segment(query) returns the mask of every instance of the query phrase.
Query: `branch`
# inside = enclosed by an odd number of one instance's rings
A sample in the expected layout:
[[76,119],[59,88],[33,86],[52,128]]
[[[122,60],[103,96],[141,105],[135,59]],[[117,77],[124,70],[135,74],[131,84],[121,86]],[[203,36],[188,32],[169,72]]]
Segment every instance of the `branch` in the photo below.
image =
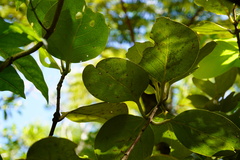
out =
[[187,25],[188,26],[192,25],[195,21],[199,14],[203,11],[203,7],[202,7],[198,9],[190,20]]
[[235,30],[234,34],[236,35],[237,41],[239,52],[239,59],[240,57],[240,30],[238,28],[239,21],[237,19],[236,11],[237,5],[234,5],[233,12],[233,23]]
[[65,78],[70,71],[68,66],[70,65],[68,63],[66,69],[64,69],[63,65],[62,67],[63,71],[61,72],[62,74],[57,86],[57,95],[56,110],[54,114],[54,116],[52,120],[53,121],[49,135],[49,136],[53,136],[57,123],[63,119],[60,119],[60,107],[61,91],[62,85]]
[[120,160],[127,160],[132,150],[133,150],[137,143],[140,139],[143,133],[150,124],[152,122],[153,118],[157,111],[159,106],[157,104],[153,109],[150,115],[149,116],[149,117],[146,123],[142,128],[137,137],[133,143],[130,147],[125,153],[122,159]]
[[122,8],[123,12],[124,10],[127,25],[130,32],[131,39],[133,43],[135,43],[135,39],[134,32],[131,22],[128,16],[126,6],[125,8],[123,0],[120,0]]
[[[37,44],[28,50],[17,53],[14,55],[6,59],[0,66],[0,72],[10,65],[16,60],[25,56],[29,55],[34,52],[38,50],[39,48],[43,46],[43,42],[38,42]],[[64,0],[59,0],[58,3],[54,16],[51,26],[45,30],[47,31],[43,38],[47,40],[52,34],[53,33],[58,21],[63,6]]]

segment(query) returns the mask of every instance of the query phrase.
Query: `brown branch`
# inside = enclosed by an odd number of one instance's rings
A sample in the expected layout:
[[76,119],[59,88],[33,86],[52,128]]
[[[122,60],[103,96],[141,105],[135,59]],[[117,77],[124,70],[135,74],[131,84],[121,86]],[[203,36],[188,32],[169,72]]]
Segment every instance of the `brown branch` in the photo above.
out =
[[123,12],[124,10],[126,21],[126,23],[130,32],[131,39],[133,43],[135,43],[135,39],[134,32],[132,25],[127,13],[127,9],[124,5],[124,4],[123,0],[120,0],[122,8]]
[[144,131],[145,131],[152,121],[154,116],[156,113],[159,107],[157,104],[153,109],[147,120],[146,124],[143,126],[137,137],[133,143],[125,153],[122,159],[120,160],[127,160],[132,150],[133,150],[137,143],[140,139]]
[[[10,65],[16,60],[25,56],[29,55],[34,52],[38,50],[39,48],[43,46],[43,42],[38,42],[37,44],[28,50],[17,53],[14,55],[6,59],[0,66],[0,72]],[[43,38],[47,40],[52,34],[53,33],[58,21],[63,6],[64,0],[59,0],[58,3],[54,16],[51,26],[48,29],[47,27],[47,31]]]
[[[66,70],[63,70],[62,74],[57,86],[57,95],[56,110],[54,114],[54,116],[52,120],[53,121],[49,135],[49,136],[53,136],[57,123],[63,119],[60,119],[60,107],[61,91],[62,85],[65,78],[70,71],[68,67],[67,68]],[[62,68],[64,68],[63,65]]]
[[233,24],[235,29],[234,34],[236,35],[237,41],[239,52],[239,59],[240,57],[240,30],[238,28],[239,21],[237,19],[236,11],[237,5],[234,5],[232,13],[233,13]]
[[204,10],[203,7],[200,7],[195,13],[188,23],[187,26],[188,26],[192,25],[195,21],[196,19],[203,10]]

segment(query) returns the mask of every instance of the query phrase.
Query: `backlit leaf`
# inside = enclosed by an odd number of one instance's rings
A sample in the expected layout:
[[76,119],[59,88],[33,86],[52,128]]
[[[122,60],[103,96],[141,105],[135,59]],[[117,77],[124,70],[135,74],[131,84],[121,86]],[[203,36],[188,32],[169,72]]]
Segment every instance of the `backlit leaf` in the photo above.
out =
[[83,106],[69,112],[62,113],[69,119],[75,122],[92,122],[94,121],[103,123],[111,118],[121,114],[128,114],[128,109],[126,104],[124,103],[110,103],[102,102],[104,103],[100,103],[87,106]]
[[[47,50],[50,54],[62,60],[73,63],[77,63],[81,61],[86,61],[96,57],[102,52],[105,47],[108,38],[109,30],[108,26],[105,24],[105,20],[102,14],[98,13],[95,13],[89,8],[85,5],[85,1],[81,0],[75,0],[73,1],[65,1],[56,28],[54,32],[47,41],[48,41],[48,45]],[[44,21],[46,26],[50,26],[55,10],[55,5],[46,13]]]
[[160,16],[157,20],[152,29],[151,33],[151,37],[155,42],[155,47],[150,47],[144,50],[143,57],[140,64],[150,75],[160,82],[165,83],[171,81],[172,83],[176,81],[180,77],[191,70],[193,65],[196,60],[198,56],[199,50],[199,43],[198,38],[195,32],[194,32],[189,28],[182,24]]
[[208,156],[212,156],[218,152],[223,151],[233,151],[240,148],[240,129],[233,123],[228,119],[221,115],[216,113],[203,110],[190,110],[183,112],[175,117],[171,122],[174,132],[180,142],[193,152],[203,155]]
[[21,97],[25,98],[24,89],[24,85],[23,81],[20,77],[16,71],[12,66],[8,66],[8,67],[4,69],[4,70],[0,72],[0,90],[3,91],[10,91],[21,96]]
[[76,155],[75,150],[75,149],[77,146],[77,144],[76,144],[71,141],[67,139],[61,138],[52,137],[48,137],[40,140],[34,143],[29,149],[27,153],[27,159],[25,160],[80,160],[80,158]]
[[200,6],[204,7],[205,10],[221,15],[230,15],[230,14],[232,11],[233,6],[232,3],[226,0],[194,0],[195,3]]
[[140,97],[143,92],[147,87],[149,82],[148,74],[141,68],[135,64],[129,61],[123,59],[117,58],[110,58],[102,60],[98,63],[96,67],[89,65],[84,69],[83,74],[83,81],[86,87],[91,94],[97,98],[107,102],[111,102],[116,103],[126,101],[133,101],[138,102]]
[[43,66],[51,68],[60,69],[60,68],[57,63],[54,59],[45,49],[41,48],[39,50],[39,56],[40,62],[41,62]]
[[[137,136],[142,129],[142,128],[146,123],[146,122],[143,118],[130,115],[120,115],[118,116],[113,118],[106,122],[102,127],[97,135],[96,139],[95,140],[95,153],[97,154],[98,160],[117,160],[121,159],[124,155],[124,154],[129,148],[135,140]],[[145,131],[143,133],[140,139],[130,154],[128,160],[142,160],[151,155],[154,143],[154,136],[151,127],[147,127]]]
[[233,37],[232,36],[232,35],[228,30],[228,28],[226,28],[217,24],[213,22],[206,21],[202,21],[200,22],[196,25],[190,28],[192,29],[200,34],[223,34],[229,36]]
[[141,60],[143,55],[143,51],[147,48],[149,47],[153,47],[155,45],[150,42],[141,43],[137,42],[130,48],[129,49],[127,53],[126,52],[126,57],[133,62],[138,64]]
[[[21,58],[13,62],[13,63],[17,68],[25,77],[28,80],[33,83],[36,88],[40,91],[47,101],[48,101],[48,87],[44,79],[43,74],[41,70],[36,62],[33,57],[29,55]],[[12,48],[10,49],[0,49],[0,54],[3,58],[7,58],[18,52],[22,51],[21,49],[17,48]]]
[[231,68],[235,66],[240,66],[239,63],[240,62],[238,58],[238,50],[236,40],[232,41],[227,41],[229,42],[223,41],[216,41],[217,45],[212,52],[212,53],[205,57],[199,64],[199,68],[193,73],[194,77],[201,79],[206,78],[210,78],[218,76],[229,70]]
[[32,42],[28,37],[28,35],[16,24],[12,24],[5,22],[1,17],[0,20],[0,48],[12,48],[24,46]]

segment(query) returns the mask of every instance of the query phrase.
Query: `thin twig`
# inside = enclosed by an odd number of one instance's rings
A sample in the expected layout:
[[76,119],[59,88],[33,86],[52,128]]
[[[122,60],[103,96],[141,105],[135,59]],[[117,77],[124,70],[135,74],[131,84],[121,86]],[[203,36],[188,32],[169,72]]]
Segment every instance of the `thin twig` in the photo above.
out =
[[135,43],[135,39],[134,32],[132,25],[127,13],[127,9],[124,5],[124,4],[123,0],[120,0],[122,8],[123,12],[124,10],[127,25],[130,32],[131,39],[133,43]]
[[49,135],[49,136],[53,136],[57,123],[60,121],[60,107],[61,91],[62,85],[64,80],[66,76],[69,72],[68,70],[64,70],[62,73],[62,74],[57,86],[57,99],[56,106],[56,110],[54,114],[54,116],[52,120],[53,121]]
[[35,17],[37,20],[40,26],[46,31],[47,31],[47,28],[43,25],[36,12],[35,13],[36,7],[33,6],[32,1],[33,0],[30,0],[30,4]]
[[239,51],[239,59],[240,57],[240,30],[238,28],[239,21],[237,19],[236,11],[237,5],[234,5],[233,12],[232,10],[233,14],[233,23],[235,30],[235,32],[234,32],[236,36],[237,40],[238,47]]
[[137,143],[140,139],[143,133],[150,124],[152,122],[153,118],[156,113],[158,109],[158,105],[156,105],[153,109],[150,115],[149,114],[149,118],[148,118],[146,123],[142,128],[137,137],[133,143],[125,153],[122,159],[120,160],[127,160],[132,150],[133,150]]
[[196,19],[203,10],[203,7],[200,7],[195,13],[193,16],[192,18],[191,16],[191,18],[187,25],[188,26],[192,25],[195,21]]
[[[10,65],[16,60],[25,56],[29,55],[34,52],[38,50],[39,48],[43,46],[43,42],[38,42],[37,44],[28,50],[17,53],[14,55],[6,59],[0,66],[0,72],[4,69]],[[51,26],[48,29],[47,27],[47,31],[43,38],[47,40],[52,34],[53,33],[58,21],[63,6],[64,0],[59,0],[58,3],[54,16]]]

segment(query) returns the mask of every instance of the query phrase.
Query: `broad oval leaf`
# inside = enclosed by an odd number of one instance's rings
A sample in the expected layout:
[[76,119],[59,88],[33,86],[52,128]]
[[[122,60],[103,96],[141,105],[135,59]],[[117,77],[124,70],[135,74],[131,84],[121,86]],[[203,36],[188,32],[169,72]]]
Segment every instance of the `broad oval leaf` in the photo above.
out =
[[174,132],[179,141],[189,149],[194,152],[203,155],[208,156],[212,156],[218,152],[223,151],[232,151],[240,149],[240,130],[235,124],[225,117],[221,115],[216,113],[203,110],[190,110],[181,113],[174,118],[171,122]]
[[200,6],[204,7],[205,10],[221,15],[230,15],[230,14],[232,11],[233,5],[230,1],[226,0],[194,0],[195,3]]
[[69,119],[75,122],[94,122],[94,121],[103,123],[111,118],[121,114],[128,114],[128,109],[126,104],[124,103],[112,103],[102,102],[104,103],[100,103],[87,106],[83,106],[69,112],[63,112],[63,116],[64,115]]
[[[121,159],[132,144],[135,140],[138,134],[142,131],[142,126],[146,125],[147,121],[140,117],[129,115],[120,115],[111,119],[104,124],[97,135],[95,142],[95,153],[97,154],[98,160],[117,160]],[[151,155],[154,143],[154,138],[153,131],[149,125],[143,133],[140,139],[130,154],[128,160],[142,160]]]
[[75,150],[75,149],[77,146],[77,144],[76,144],[71,141],[67,139],[61,138],[52,137],[48,137],[40,140],[34,143],[29,149],[27,153],[27,159],[25,160],[80,160],[80,158],[76,155]]
[[147,87],[149,82],[148,74],[140,67],[130,61],[118,58],[110,58],[102,60],[98,63],[96,67],[89,65],[84,69],[83,74],[83,80],[84,84],[90,93],[97,98],[107,102],[111,102],[116,103],[126,101],[133,101],[138,102],[140,97],[143,92]]
[[[43,73],[37,63],[33,57],[29,55],[21,58],[13,62],[13,63],[22,74],[24,75],[26,79],[33,83],[36,88],[40,91],[45,98],[48,103],[48,87],[44,79]],[[16,53],[21,52],[22,50],[18,48],[13,48],[9,49],[0,49],[0,55],[5,58],[7,58],[11,56]]]
[[186,26],[180,23],[176,22],[164,17],[160,17],[162,18],[158,18],[152,29],[151,33],[151,37],[155,42],[155,46],[148,48],[144,50],[143,57],[140,64],[150,75],[160,82],[165,83],[171,81],[172,83],[176,81],[180,77],[192,69],[192,67],[198,56],[199,50],[199,43],[198,38],[196,33]]
[[193,73],[194,77],[201,79],[206,78],[210,78],[218,76],[229,70],[231,68],[235,66],[239,66],[238,51],[236,40],[232,41],[223,41],[219,40],[221,41],[216,41],[217,45],[212,52],[204,58],[203,59],[199,64],[199,68]]
[[[73,1],[65,1],[56,27],[54,32],[47,41],[48,41],[48,45],[47,50],[50,54],[62,60],[73,63],[77,63],[81,61],[86,61],[96,57],[100,54],[105,47],[108,37],[109,29],[105,22],[103,15],[99,13],[95,13],[85,5],[85,1],[81,0],[77,0]],[[48,11],[48,12],[45,16],[44,22],[47,24],[51,24],[52,18],[55,11],[55,7],[54,7]]]
[[[10,91],[21,96],[21,97],[25,98],[24,89],[24,85],[23,81],[20,77],[16,71],[12,66],[8,66],[8,67],[4,69],[4,70],[0,72],[0,90],[3,91]],[[2,63],[1,61],[0,64]]]

